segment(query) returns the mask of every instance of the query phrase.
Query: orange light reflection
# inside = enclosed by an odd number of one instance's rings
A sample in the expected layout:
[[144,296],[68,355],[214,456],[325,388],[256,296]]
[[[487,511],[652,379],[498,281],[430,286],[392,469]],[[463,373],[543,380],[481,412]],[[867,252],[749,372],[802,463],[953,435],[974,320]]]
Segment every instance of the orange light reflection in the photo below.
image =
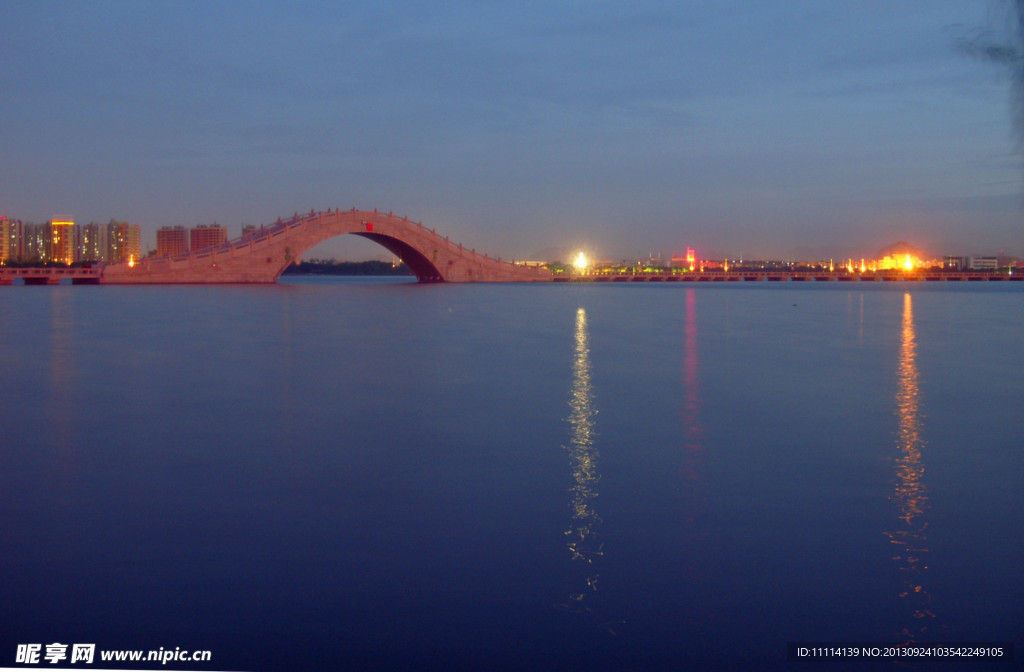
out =
[[894,547],[893,559],[898,567],[904,583],[899,598],[908,600],[913,621],[902,629],[901,634],[911,642],[929,634],[936,615],[931,609],[931,597],[924,586],[928,564],[927,532],[928,523],[924,516],[928,508],[927,488],[924,483],[924,466],[922,460],[923,440],[921,436],[919,373],[917,365],[917,347],[911,293],[905,293],[904,300],[900,355],[898,363],[896,404],[899,423],[898,440],[899,455],[896,461],[896,476],[892,501],[899,507],[898,524],[895,530],[886,533]]

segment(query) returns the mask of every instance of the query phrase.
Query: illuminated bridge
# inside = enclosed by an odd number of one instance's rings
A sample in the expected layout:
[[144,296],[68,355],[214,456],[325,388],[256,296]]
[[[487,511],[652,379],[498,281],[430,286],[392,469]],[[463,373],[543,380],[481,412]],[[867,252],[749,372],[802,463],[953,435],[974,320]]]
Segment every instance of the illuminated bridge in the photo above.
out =
[[914,271],[888,271],[857,273],[849,273],[845,271],[827,272],[781,271],[685,271],[677,272],[662,270],[628,272],[591,272],[559,273],[552,278],[556,282],[643,282],[647,283],[666,282],[700,283],[735,282],[929,282],[1024,281],[1024,275],[988,272]]
[[109,265],[102,268],[99,284],[194,283],[274,283],[288,266],[300,259],[303,253],[326,240],[345,234],[354,234],[375,241],[403,261],[421,282],[517,282],[552,281],[551,273],[546,269],[522,266],[467,249],[417,222],[388,213],[354,210],[334,210],[298,215],[217,247],[168,258],[146,258],[132,265],[124,264]]

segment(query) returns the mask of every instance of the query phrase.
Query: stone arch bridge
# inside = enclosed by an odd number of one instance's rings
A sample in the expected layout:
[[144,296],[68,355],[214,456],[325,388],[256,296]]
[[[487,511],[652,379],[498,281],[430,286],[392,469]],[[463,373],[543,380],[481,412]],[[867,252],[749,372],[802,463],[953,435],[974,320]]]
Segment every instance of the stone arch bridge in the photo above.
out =
[[343,234],[355,234],[377,242],[403,261],[421,282],[516,282],[551,281],[552,275],[547,269],[522,266],[467,249],[417,222],[388,213],[353,210],[312,212],[282,221],[216,247],[167,258],[146,258],[133,264],[108,265],[101,270],[100,284],[196,283],[275,283],[287,266],[300,259],[304,252],[324,241]]

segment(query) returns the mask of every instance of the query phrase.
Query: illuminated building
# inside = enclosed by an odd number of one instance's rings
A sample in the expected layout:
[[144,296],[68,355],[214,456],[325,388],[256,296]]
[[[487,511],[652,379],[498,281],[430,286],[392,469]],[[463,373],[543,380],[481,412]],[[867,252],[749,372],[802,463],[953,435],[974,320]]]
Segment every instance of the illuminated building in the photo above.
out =
[[17,244],[19,252],[18,258],[22,261],[41,263],[55,262],[69,264],[75,260],[76,245],[77,241],[76,228],[72,222],[57,220],[42,224],[26,223],[20,226],[20,239]]
[[182,226],[178,226],[172,227],[166,226],[161,228],[157,231],[156,238],[157,244],[156,251],[156,257],[172,257],[187,254],[189,249],[186,229]]
[[3,239],[0,243],[1,260],[8,261],[15,260],[42,263],[55,263],[70,264],[78,259],[78,228],[69,217],[55,217],[53,221],[43,224],[23,223],[19,221],[6,219],[0,222],[0,233]]
[[943,256],[942,268],[946,270],[957,271],[961,271],[966,267],[967,263],[965,258],[960,256]]
[[10,237],[8,233],[9,225],[7,217],[3,216],[0,216],[0,263],[6,263],[11,261],[12,256],[10,250]]
[[105,261],[106,255],[108,235],[107,227],[91,221],[90,223],[80,227],[79,257],[80,261],[91,262]]
[[694,271],[696,267],[696,257],[694,249],[688,247],[686,251],[686,257],[678,257],[674,255],[671,258],[671,267],[682,267],[691,271]]
[[8,263],[12,261],[20,261],[22,257],[21,242],[23,238],[22,233],[22,223],[18,220],[10,219],[4,216],[0,216],[0,263]]
[[192,252],[197,252],[205,249],[219,246],[224,244],[227,240],[226,229],[216,224],[211,225],[200,225],[190,229],[190,248]]
[[138,260],[141,256],[141,229],[140,225],[128,225],[127,238],[127,248],[129,259]]
[[874,270],[912,270],[923,265],[920,258],[908,253],[901,253],[883,257],[873,262],[873,266]]
[[945,268],[951,270],[949,262],[952,258],[930,258],[927,254],[905,242],[901,241],[879,251],[875,259],[867,261],[867,267],[873,271],[891,271],[912,272],[918,269]]
[[57,216],[49,223],[49,251],[48,260],[59,263],[70,265],[76,261],[76,227],[70,216]]
[[141,256],[141,227],[137,225],[131,225],[124,222],[111,221],[108,225],[108,235],[106,260],[110,263],[124,263],[133,259],[138,260]]
[[22,253],[22,261],[35,262],[42,262],[47,260],[49,252],[47,242],[46,230],[48,225],[40,224],[36,224],[29,222],[23,225],[22,231],[23,233],[21,245]]

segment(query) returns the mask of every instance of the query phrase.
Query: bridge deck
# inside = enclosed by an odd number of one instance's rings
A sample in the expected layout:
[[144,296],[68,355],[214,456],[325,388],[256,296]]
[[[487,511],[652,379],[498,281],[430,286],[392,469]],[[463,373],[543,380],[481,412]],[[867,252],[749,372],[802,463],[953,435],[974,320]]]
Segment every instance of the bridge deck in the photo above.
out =
[[1024,274],[1010,275],[998,273],[968,272],[878,273],[851,274],[846,273],[763,271],[724,271],[720,272],[686,272],[680,273],[660,272],[560,274],[554,276],[554,282],[756,282],[933,282],[1024,281]]
[[16,279],[21,279],[27,285],[52,285],[59,284],[64,280],[70,280],[72,284],[99,284],[102,272],[101,268],[72,267],[68,268],[52,267],[22,267],[18,268],[0,268],[0,285],[12,285]]
[[[646,273],[609,273],[561,274],[553,276],[553,282],[646,282],[705,283],[728,282],[979,282],[1024,281],[1024,274],[1011,275],[995,273],[967,272],[951,272],[907,274],[903,273],[868,273],[864,274],[795,272],[765,272],[732,271],[728,272]],[[19,278],[27,285],[55,285],[67,280],[74,284],[101,284],[103,267],[83,268],[23,267],[19,268],[0,268],[0,285],[11,285]],[[204,258],[210,255],[210,250],[191,256]]]

